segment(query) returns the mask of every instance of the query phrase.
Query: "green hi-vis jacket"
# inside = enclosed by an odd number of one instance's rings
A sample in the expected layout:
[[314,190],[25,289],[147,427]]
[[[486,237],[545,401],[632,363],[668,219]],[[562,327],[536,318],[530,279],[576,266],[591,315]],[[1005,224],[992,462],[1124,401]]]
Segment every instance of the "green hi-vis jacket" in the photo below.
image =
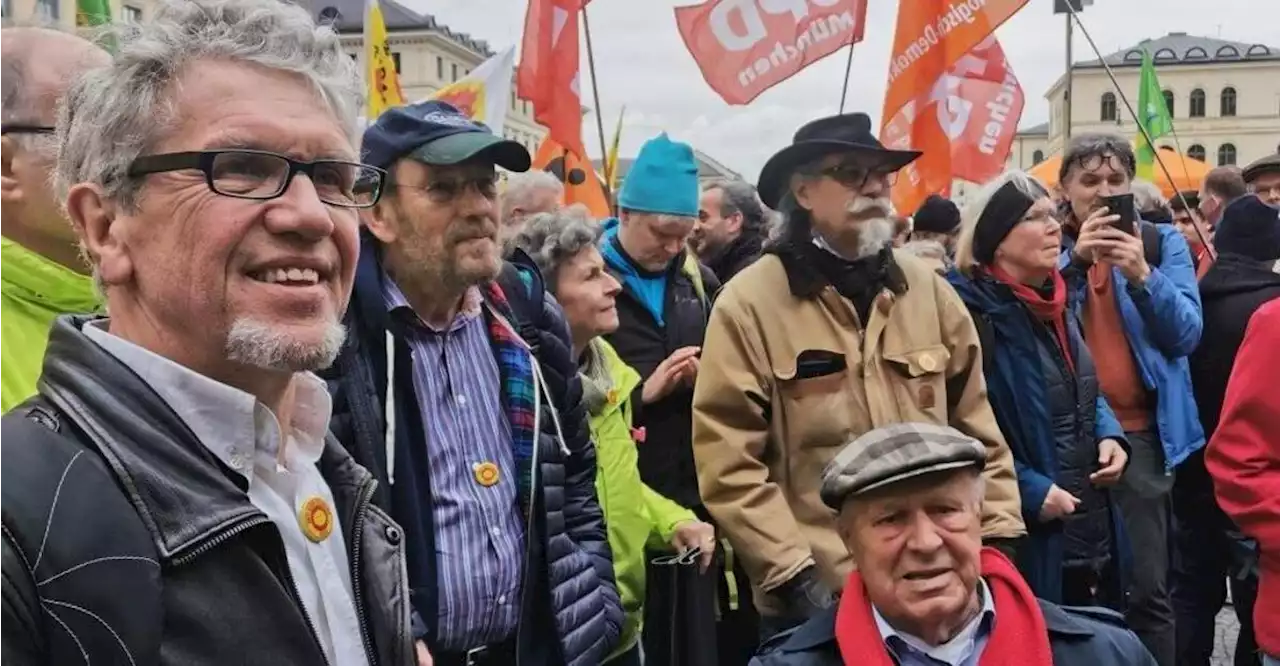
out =
[[596,444],[598,469],[596,488],[608,529],[608,539],[613,555],[616,581],[625,614],[625,620],[619,644],[610,658],[615,657],[633,648],[639,639],[645,598],[645,545],[661,548],[669,544],[677,524],[697,519],[692,512],[652,490],[641,481],[637,464],[637,444],[631,435],[632,415],[630,396],[640,382],[640,375],[620,359],[614,349],[600,338],[593,343],[602,354],[613,383],[609,398],[599,412],[590,415],[589,429]]
[[36,393],[36,382],[40,375],[50,327],[55,317],[62,314],[91,312],[99,309],[99,302],[90,277],[70,270],[4,237],[0,246],[0,410],[6,412]]

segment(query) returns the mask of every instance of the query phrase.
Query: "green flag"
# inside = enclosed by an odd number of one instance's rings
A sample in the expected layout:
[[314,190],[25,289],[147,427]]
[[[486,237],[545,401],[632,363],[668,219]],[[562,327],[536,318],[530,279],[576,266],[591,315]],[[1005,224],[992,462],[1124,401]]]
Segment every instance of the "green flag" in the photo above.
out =
[[[1144,50],[1139,88],[1138,103],[1139,122],[1153,141],[1162,136],[1172,133],[1173,129],[1172,119],[1156,74],[1151,54]],[[1140,131],[1135,139],[1137,163],[1137,177],[1151,181],[1154,170],[1156,149]]]
[[110,7],[109,0],[77,0],[76,21],[76,26],[81,28],[86,27],[95,27],[112,23],[113,19]]

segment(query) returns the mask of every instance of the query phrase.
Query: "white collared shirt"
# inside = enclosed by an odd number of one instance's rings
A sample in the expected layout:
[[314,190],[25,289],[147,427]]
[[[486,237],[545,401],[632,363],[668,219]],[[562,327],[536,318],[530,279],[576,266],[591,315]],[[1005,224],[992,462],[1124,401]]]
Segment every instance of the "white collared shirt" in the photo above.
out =
[[[367,666],[369,662],[364,648],[354,601],[348,555],[330,488],[316,467],[324,448],[333,403],[323,381],[310,372],[296,374],[291,421],[283,459],[277,462],[282,428],[275,415],[251,394],[208,378],[170,360],[105,331],[105,319],[85,325],[84,334],[131,369],[167,403],[214,456],[249,482],[248,500],[271,520],[281,535],[294,585],[330,665]],[[319,543],[312,542],[302,530],[299,515],[305,503],[314,496],[327,503],[333,524],[332,533]]]

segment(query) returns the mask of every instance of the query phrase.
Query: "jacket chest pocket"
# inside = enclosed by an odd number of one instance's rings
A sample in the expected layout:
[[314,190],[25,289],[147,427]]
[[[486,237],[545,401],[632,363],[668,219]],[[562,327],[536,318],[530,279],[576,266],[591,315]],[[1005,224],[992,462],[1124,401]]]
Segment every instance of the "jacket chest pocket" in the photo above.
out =
[[937,345],[902,351],[885,350],[882,355],[888,367],[887,379],[897,400],[899,414],[904,421],[919,421],[945,424],[948,420],[946,372],[950,359],[950,351],[943,346]]
[[832,447],[843,445],[850,433],[856,397],[851,394],[849,384],[849,368],[844,354],[825,350],[805,350],[793,359],[787,359],[773,368],[779,401],[774,406],[774,419],[781,419],[782,434],[786,448]]

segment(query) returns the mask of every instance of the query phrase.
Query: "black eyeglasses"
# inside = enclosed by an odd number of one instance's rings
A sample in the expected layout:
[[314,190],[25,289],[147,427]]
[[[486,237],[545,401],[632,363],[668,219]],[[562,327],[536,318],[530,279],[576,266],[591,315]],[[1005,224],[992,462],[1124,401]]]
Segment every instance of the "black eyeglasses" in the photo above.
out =
[[151,174],[191,169],[203,171],[209,189],[218,195],[253,200],[269,200],[283,195],[296,173],[304,173],[310,178],[321,201],[329,205],[347,208],[368,208],[376,204],[382,192],[387,172],[369,165],[338,160],[298,161],[282,155],[265,151],[239,149],[173,153],[142,156],[132,162],[128,172],[131,177],[140,177]]
[[0,134],[27,134],[48,135],[56,133],[56,128],[49,126],[22,124],[9,124],[7,125],[0,125]]
[[861,190],[872,178],[881,179],[890,187],[896,184],[898,172],[885,169],[878,169],[870,168],[854,163],[840,163],[820,170],[821,174],[831,178],[845,187],[855,190]]

